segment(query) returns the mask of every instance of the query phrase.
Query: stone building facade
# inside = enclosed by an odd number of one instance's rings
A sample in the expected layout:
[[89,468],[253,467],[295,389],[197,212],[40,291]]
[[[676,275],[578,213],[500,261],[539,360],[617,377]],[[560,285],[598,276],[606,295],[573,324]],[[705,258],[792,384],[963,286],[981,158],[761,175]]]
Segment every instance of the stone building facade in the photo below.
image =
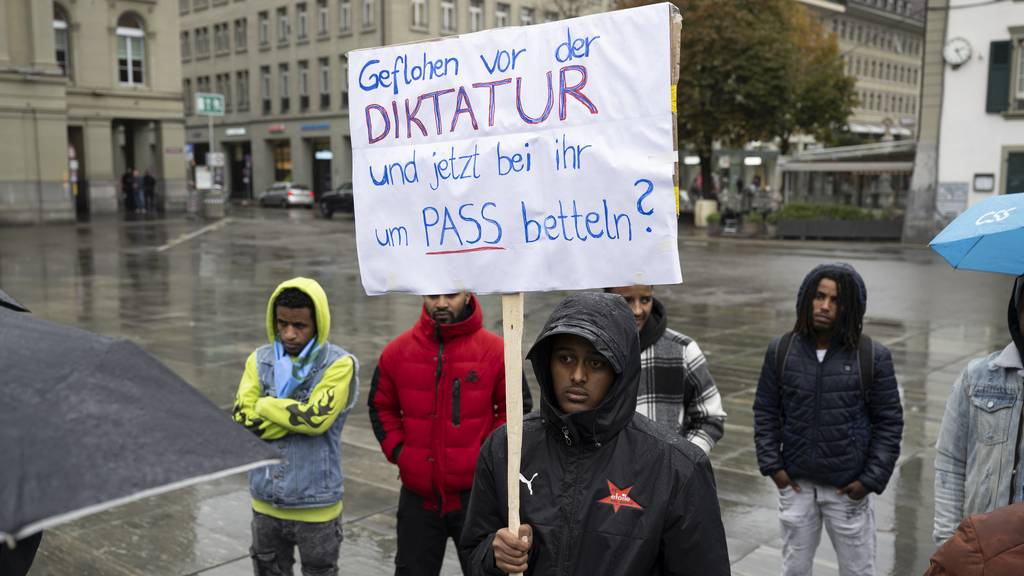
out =
[[0,135],[0,222],[30,223],[72,220],[123,209],[119,178],[128,169],[150,170],[158,180],[157,205],[172,210],[185,208],[184,129],[181,94],[177,6],[167,0],[0,0]]
[[505,26],[526,25],[559,19],[574,11],[591,12],[612,8],[611,0],[563,0],[557,3],[528,0],[179,0],[182,90],[186,98],[187,139],[197,163],[203,163],[209,140],[207,118],[193,115],[191,95],[201,91],[224,94],[227,112],[214,123],[214,144],[225,156],[225,188],[233,199],[256,198],[274,182],[288,181],[310,186],[318,194],[353,179],[349,127],[347,52],[354,49],[411,42]]

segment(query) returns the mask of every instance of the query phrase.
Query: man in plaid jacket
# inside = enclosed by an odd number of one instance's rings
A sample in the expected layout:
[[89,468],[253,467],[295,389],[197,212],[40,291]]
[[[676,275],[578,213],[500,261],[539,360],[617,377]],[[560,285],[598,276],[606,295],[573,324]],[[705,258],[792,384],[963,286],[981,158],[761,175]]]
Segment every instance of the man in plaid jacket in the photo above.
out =
[[667,318],[664,307],[653,295],[653,287],[647,284],[605,289],[623,297],[633,312],[639,336],[641,351],[641,373],[636,411],[655,421],[669,424],[688,440],[708,453],[723,435],[726,415],[722,405],[721,398],[698,344],[692,339],[667,327]]

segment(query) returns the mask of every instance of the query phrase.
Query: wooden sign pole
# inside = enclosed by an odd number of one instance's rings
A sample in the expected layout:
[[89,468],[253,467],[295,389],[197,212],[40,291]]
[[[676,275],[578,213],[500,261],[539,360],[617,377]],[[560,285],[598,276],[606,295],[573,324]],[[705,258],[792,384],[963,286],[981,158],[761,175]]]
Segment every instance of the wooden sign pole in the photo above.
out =
[[522,379],[522,350],[524,293],[502,294],[502,305],[506,398],[507,436],[508,453],[507,464],[508,526],[513,535],[518,535],[520,523],[519,506],[519,485],[523,416]]

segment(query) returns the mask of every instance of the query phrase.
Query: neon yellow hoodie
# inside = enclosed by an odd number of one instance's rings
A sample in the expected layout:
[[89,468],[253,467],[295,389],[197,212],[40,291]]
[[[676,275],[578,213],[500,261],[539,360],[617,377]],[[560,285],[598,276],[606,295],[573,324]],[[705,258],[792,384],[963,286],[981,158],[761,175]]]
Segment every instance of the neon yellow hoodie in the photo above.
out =
[[[352,356],[343,356],[326,368],[320,381],[313,389],[305,403],[293,399],[262,396],[256,350],[247,359],[236,397],[233,413],[234,419],[264,440],[270,441],[282,438],[289,434],[321,435],[328,430],[345,408],[355,368]],[[286,288],[296,288],[310,296],[315,305],[317,345],[323,346],[327,343],[330,332],[330,313],[325,292],[315,280],[299,277],[280,283],[268,300],[266,316],[266,329],[269,342],[273,344],[276,338],[274,300]],[[342,503],[316,508],[279,508],[255,498],[252,506],[257,512],[283,519],[310,522],[326,522],[341,514]]]

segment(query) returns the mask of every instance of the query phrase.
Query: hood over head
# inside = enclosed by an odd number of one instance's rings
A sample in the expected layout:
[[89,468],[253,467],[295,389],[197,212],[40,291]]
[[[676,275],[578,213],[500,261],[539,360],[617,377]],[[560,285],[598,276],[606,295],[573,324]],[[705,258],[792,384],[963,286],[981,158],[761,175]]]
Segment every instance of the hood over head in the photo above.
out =
[[820,280],[820,276],[828,276],[826,273],[839,274],[847,273],[851,275],[859,290],[859,298],[862,308],[866,309],[866,304],[867,298],[866,287],[863,279],[853,266],[844,262],[834,262],[818,265],[807,274],[801,284],[798,294],[796,309],[799,314],[802,310],[805,303],[804,299],[808,293],[807,289],[810,283],[816,279]]
[[1020,322],[1020,311],[1023,304],[1024,306],[1024,275],[1017,277],[1013,285],[1008,310],[1008,325],[1010,334],[1015,345],[1022,359],[1024,359],[1024,336]]
[[[799,328],[802,316],[810,300],[814,298],[814,289],[822,277],[839,277],[847,274],[851,279],[857,290],[856,298],[860,305],[858,310],[852,311],[855,315],[851,326],[846,331],[842,321],[845,314],[850,314],[850,310],[841,310],[837,323],[839,332],[834,336],[834,340],[840,340],[844,346],[856,347],[861,332],[867,300],[867,293],[864,281],[860,274],[849,264],[842,262],[832,262],[819,265],[810,271],[801,282],[796,303],[797,323],[796,331],[808,333],[811,329],[808,325],[803,331]],[[840,294],[840,302],[844,296]]]
[[[578,440],[589,443],[602,443],[615,436],[632,418],[635,412],[640,370],[640,349],[634,317],[624,299],[616,294],[588,292],[570,295],[557,305],[527,355],[531,362],[541,390],[541,414],[546,421],[569,431]],[[560,334],[572,334],[586,339],[606,358],[615,373],[615,378],[601,403],[594,410],[572,414],[563,412],[555,396],[550,367],[551,338]]]
[[330,331],[330,313],[326,294],[318,282],[312,279],[301,277],[297,277],[280,283],[268,299],[266,318],[267,335],[269,342],[274,343],[276,336],[274,301],[281,292],[288,288],[297,288],[309,296],[313,301],[315,308],[315,316],[317,332],[316,339],[318,346],[322,346],[328,340]]

